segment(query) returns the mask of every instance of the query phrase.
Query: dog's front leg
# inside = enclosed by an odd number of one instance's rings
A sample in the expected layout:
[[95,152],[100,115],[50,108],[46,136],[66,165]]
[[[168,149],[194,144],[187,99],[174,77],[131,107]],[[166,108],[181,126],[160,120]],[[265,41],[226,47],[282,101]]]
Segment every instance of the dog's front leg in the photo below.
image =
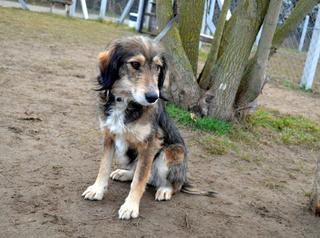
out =
[[112,162],[114,155],[115,150],[113,141],[106,133],[104,141],[104,148],[103,155],[101,161],[99,171],[96,180],[94,184],[88,187],[82,195],[85,199],[94,200],[102,200],[104,194],[107,190],[108,186],[108,182],[109,176],[111,172]]
[[138,153],[139,151],[139,156],[136,168],[132,182],[129,194],[126,199],[124,203],[119,210],[119,219],[126,219],[137,218],[139,215],[139,209],[140,201],[145,189],[151,171],[154,155],[148,145],[139,146]]

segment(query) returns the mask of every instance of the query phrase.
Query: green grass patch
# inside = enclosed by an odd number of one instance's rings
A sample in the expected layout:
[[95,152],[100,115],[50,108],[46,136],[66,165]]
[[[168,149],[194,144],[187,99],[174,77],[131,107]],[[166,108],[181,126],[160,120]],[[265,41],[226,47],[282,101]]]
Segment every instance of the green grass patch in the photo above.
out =
[[0,36],[1,40],[20,38],[29,38],[33,37],[37,42],[44,42],[47,44],[69,44],[73,47],[75,45],[81,46],[85,50],[86,47],[92,47],[95,45],[101,45],[102,50],[112,39],[133,35],[132,30],[126,26],[113,23],[109,21],[87,20],[63,16],[56,14],[32,12],[19,9],[5,8],[0,8],[0,28],[7,34]]
[[288,89],[293,90],[298,90],[300,87],[294,82],[290,80],[282,80],[281,83],[281,85]]
[[256,131],[260,128],[264,128],[270,131],[285,144],[302,145],[306,145],[310,146],[314,148],[320,148],[320,125],[312,121],[301,116],[283,115],[278,112],[268,111],[262,108],[258,108],[258,109],[255,113],[248,117],[246,125],[251,131]]
[[174,105],[175,104],[167,103],[167,109],[169,116],[180,124],[204,131],[209,132],[213,132],[214,136],[206,137],[197,141],[206,147],[204,148],[211,154],[221,155],[233,151],[237,150],[237,144],[257,145],[259,143],[267,143],[271,142],[278,143],[282,143],[288,145],[304,145],[312,149],[320,149],[320,124],[303,117],[284,114],[280,114],[279,112],[267,110],[263,108],[258,108],[257,111],[248,117],[245,122],[239,125],[234,125],[228,122],[223,121],[206,117],[196,117],[189,112]]
[[190,126],[204,131],[213,132],[218,135],[224,135],[228,134],[231,130],[232,127],[230,123],[223,121],[206,117],[199,117],[193,118],[191,113],[176,106],[174,104],[168,103],[166,107],[166,109],[170,117],[179,123],[183,125]]

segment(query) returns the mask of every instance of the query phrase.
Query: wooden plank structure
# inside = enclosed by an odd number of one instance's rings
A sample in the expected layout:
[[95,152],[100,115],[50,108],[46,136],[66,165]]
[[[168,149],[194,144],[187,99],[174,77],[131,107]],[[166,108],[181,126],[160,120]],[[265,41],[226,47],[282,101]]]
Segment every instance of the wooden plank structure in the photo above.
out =
[[57,4],[63,5],[65,7],[66,11],[66,15],[69,16],[70,14],[70,7],[72,4],[72,0],[49,0],[50,4],[50,12],[53,13],[54,6]]

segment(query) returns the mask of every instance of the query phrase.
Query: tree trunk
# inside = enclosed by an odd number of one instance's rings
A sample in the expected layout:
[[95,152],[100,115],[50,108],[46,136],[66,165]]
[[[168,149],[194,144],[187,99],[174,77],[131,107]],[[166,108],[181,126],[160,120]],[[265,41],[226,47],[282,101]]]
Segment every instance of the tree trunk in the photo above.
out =
[[204,0],[177,0],[178,10],[178,27],[183,47],[191,65],[195,76],[197,75],[197,69],[199,50],[199,43],[201,27],[202,22],[202,18],[204,10]]
[[222,39],[217,61],[210,75],[214,81],[212,86],[200,101],[200,106],[202,109],[202,113],[212,117],[224,120],[232,120],[234,116],[234,103],[237,91],[249,57],[250,53],[258,32],[265,16],[269,1],[261,0],[242,0],[237,7],[235,12],[226,26]]
[[312,211],[313,211],[316,216],[320,216],[320,156],[317,161],[316,171],[314,183],[313,190],[311,196],[311,200],[310,207]]
[[257,50],[255,56],[250,60],[248,64],[244,75],[241,81],[235,103],[235,107],[239,115],[244,115],[243,112],[247,112],[250,107],[248,105],[256,99],[259,95],[265,82],[265,74],[273,38],[277,25],[282,3],[282,0],[271,0],[269,4],[268,10],[266,16],[264,20],[263,28],[261,36]]
[[295,30],[298,25],[303,19],[313,8],[316,4],[320,3],[320,0],[299,0],[297,4],[292,12],[288,18],[282,26],[278,27],[274,36],[272,44],[272,50],[271,54],[275,53],[285,39],[289,34],[291,32]]
[[[164,45],[172,57],[172,61],[173,67],[171,67],[169,93],[171,98],[173,102],[187,109],[191,108],[196,105],[200,96],[200,89],[195,79],[193,72],[192,67],[188,59],[184,50],[176,23],[174,23],[173,27],[163,39]],[[159,29],[163,29],[167,24],[173,15],[172,6],[172,0],[157,0],[157,18]]]
[[207,60],[201,74],[200,75],[198,80],[199,84],[202,89],[209,89],[212,85],[211,79],[212,80],[213,80],[210,76],[210,72],[212,72],[217,59],[220,46],[221,39],[223,34],[224,26],[225,28],[226,17],[231,4],[231,0],[225,0],[222,9],[221,13],[219,17],[215,33],[214,32],[214,37]]

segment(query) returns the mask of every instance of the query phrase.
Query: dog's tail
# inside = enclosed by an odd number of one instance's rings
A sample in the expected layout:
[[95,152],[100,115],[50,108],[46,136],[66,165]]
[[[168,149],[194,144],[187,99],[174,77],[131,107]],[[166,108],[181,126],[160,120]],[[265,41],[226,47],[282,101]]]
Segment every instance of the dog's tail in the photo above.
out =
[[182,187],[180,191],[184,193],[190,194],[193,195],[198,195],[212,197],[216,197],[217,193],[218,192],[212,191],[204,191],[200,190],[193,185],[189,182],[185,182]]

